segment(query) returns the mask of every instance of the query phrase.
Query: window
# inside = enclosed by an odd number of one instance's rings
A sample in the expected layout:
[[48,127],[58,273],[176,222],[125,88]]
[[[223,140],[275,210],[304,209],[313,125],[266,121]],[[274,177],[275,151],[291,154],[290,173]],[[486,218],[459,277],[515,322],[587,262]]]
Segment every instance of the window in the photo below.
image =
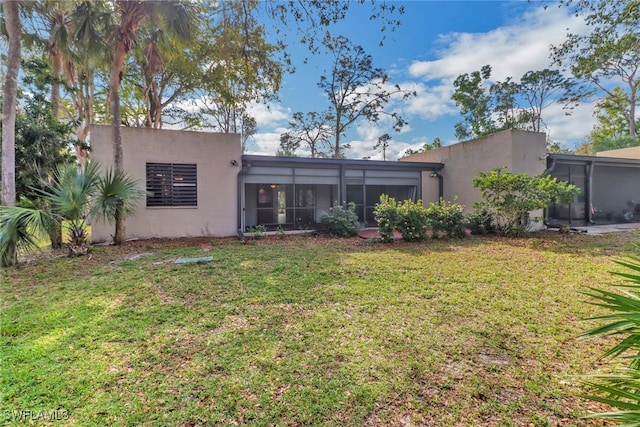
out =
[[146,163],[147,192],[147,206],[197,206],[197,164]]

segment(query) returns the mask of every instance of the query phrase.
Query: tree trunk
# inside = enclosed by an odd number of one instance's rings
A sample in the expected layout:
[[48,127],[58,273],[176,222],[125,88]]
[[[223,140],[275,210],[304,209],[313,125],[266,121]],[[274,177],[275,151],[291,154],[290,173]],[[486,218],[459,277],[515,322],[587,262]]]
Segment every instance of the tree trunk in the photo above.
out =
[[47,230],[51,245],[52,249],[61,249],[63,241],[62,236],[62,221],[56,219],[55,224],[51,229]]
[[629,112],[629,134],[634,137],[637,137],[637,132],[635,120],[635,115],[636,115],[635,111],[637,95],[636,89],[632,86],[630,95]]
[[21,56],[21,24],[19,14],[19,5],[17,0],[4,0],[3,6],[5,21],[5,26],[8,38],[7,69],[3,95],[2,130],[2,204],[6,206],[14,206],[16,201],[15,172],[15,127],[18,79]]
[[[126,45],[121,41],[117,43],[115,51],[114,59],[111,70],[109,95],[112,118],[112,131],[114,155],[114,167],[117,172],[124,171],[123,158],[123,153],[121,133],[121,116],[120,107],[119,88],[124,70],[124,63],[126,55]],[[123,243],[125,239],[125,228],[124,217],[118,207],[115,214],[115,225],[114,244],[118,245]]]
[[120,245],[125,242],[126,235],[126,231],[124,217],[120,206],[118,206],[115,211],[115,218],[114,218],[116,226],[115,233],[113,237],[113,241],[115,245]]
[[59,119],[60,107],[60,80],[62,77],[62,64],[63,58],[61,52],[56,50],[57,51],[52,52],[52,63],[51,67],[54,80],[53,81],[51,87],[51,105],[52,113],[53,117],[57,120]]
[[121,134],[121,117],[119,91],[120,84],[124,71],[124,64],[126,53],[126,48],[123,42],[118,42],[115,51],[114,59],[110,74],[110,83],[109,92],[113,143],[114,155],[114,166],[116,171],[123,171],[123,154]]
[[339,112],[336,112],[335,136],[334,158],[340,158],[340,120],[341,120]]

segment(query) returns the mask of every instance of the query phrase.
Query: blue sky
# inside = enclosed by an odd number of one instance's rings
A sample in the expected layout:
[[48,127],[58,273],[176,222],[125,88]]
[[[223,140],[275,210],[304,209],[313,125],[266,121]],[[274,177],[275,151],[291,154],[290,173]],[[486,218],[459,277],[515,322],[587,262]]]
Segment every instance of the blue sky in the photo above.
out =
[[[384,68],[395,82],[404,89],[415,90],[419,95],[407,102],[399,100],[387,106],[398,113],[410,123],[399,133],[394,132],[388,123],[360,123],[353,126],[345,139],[353,145],[346,157],[382,159],[382,153],[373,148],[379,136],[388,132],[392,138],[386,160],[395,160],[408,148],[417,148],[439,136],[446,145],[455,142],[454,124],[462,119],[451,99],[455,77],[478,70],[487,63],[493,67],[492,77],[503,82],[508,76],[518,80],[526,71],[550,68],[549,46],[562,43],[569,28],[577,33],[584,30],[584,23],[553,3],[530,2],[524,1],[396,1],[397,5],[404,4],[406,12],[401,16],[402,24],[394,33],[389,33],[383,47],[378,46],[380,36],[378,23],[369,21],[366,7],[355,4],[347,20],[332,28],[333,34],[342,34],[361,46],[372,56],[374,66]],[[316,86],[324,69],[330,65],[324,55],[312,57],[306,65],[301,63],[306,54],[301,46],[290,45],[298,71],[284,77],[278,102],[266,106],[256,105],[250,110],[258,122],[258,132],[248,144],[248,153],[273,155],[278,147],[280,134],[286,130],[290,117],[297,111],[322,111],[327,109],[327,99]],[[568,117],[559,105],[554,104],[542,112],[550,139],[570,148],[579,144],[590,131],[593,125],[592,104],[583,104]]]

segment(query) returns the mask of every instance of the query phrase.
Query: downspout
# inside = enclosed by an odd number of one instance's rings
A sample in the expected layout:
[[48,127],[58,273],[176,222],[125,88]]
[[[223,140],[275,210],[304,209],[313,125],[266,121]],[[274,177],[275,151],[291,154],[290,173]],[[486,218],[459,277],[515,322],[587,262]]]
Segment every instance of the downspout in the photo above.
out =
[[593,215],[594,214],[592,204],[592,180],[593,176],[594,162],[590,161],[587,165],[587,180],[585,192],[585,200],[587,216],[587,224],[594,224]]
[[[545,174],[549,174],[554,171],[554,170],[556,166],[556,161],[553,157],[548,157],[547,160],[547,169],[542,173]],[[543,224],[547,227],[549,227],[548,218],[549,213],[549,209],[548,206],[544,208],[543,212]]]
[[444,178],[439,172],[439,170],[432,170],[429,175],[432,178],[438,178],[438,204],[444,197]]
[[340,205],[345,205],[346,207],[346,186],[345,173],[345,169],[344,165],[340,165],[340,179],[339,188],[338,201]]
[[238,194],[238,217],[237,215],[238,235],[241,240],[245,240],[244,236],[245,226],[245,201],[244,182],[244,178],[248,173],[251,167],[250,163],[246,165],[243,164],[241,169],[237,176]]

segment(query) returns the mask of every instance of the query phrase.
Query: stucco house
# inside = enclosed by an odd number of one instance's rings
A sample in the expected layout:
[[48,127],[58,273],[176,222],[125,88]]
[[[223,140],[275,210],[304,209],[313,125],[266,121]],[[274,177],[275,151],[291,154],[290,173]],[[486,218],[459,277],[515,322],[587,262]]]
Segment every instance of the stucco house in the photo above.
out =
[[[140,202],[135,214],[126,220],[127,236],[133,238],[212,236],[232,236],[258,225],[271,229],[298,230],[313,229],[318,225],[321,215],[335,204],[353,202],[361,223],[374,227],[373,208],[383,193],[401,200],[422,200],[425,205],[440,199],[456,200],[469,208],[481,197],[479,191],[471,186],[471,180],[477,173],[499,167],[535,175],[548,171],[583,188],[583,195],[570,205],[550,208],[547,213],[551,222],[591,222],[607,212],[598,206],[608,184],[625,191],[625,198],[640,199],[639,189],[640,159],[551,155],[546,154],[546,139],[543,133],[509,130],[406,157],[398,161],[293,158],[269,156],[241,155],[240,135],[122,127],[124,169],[147,190],[147,197]],[[106,168],[113,164],[111,127],[94,125],[91,136],[92,158]],[[93,241],[110,240],[113,225],[95,223],[92,229]],[[603,198],[602,206],[608,205],[613,212],[621,209]],[[613,221],[619,217],[613,213],[606,218]],[[626,182],[618,184],[618,176]]]

